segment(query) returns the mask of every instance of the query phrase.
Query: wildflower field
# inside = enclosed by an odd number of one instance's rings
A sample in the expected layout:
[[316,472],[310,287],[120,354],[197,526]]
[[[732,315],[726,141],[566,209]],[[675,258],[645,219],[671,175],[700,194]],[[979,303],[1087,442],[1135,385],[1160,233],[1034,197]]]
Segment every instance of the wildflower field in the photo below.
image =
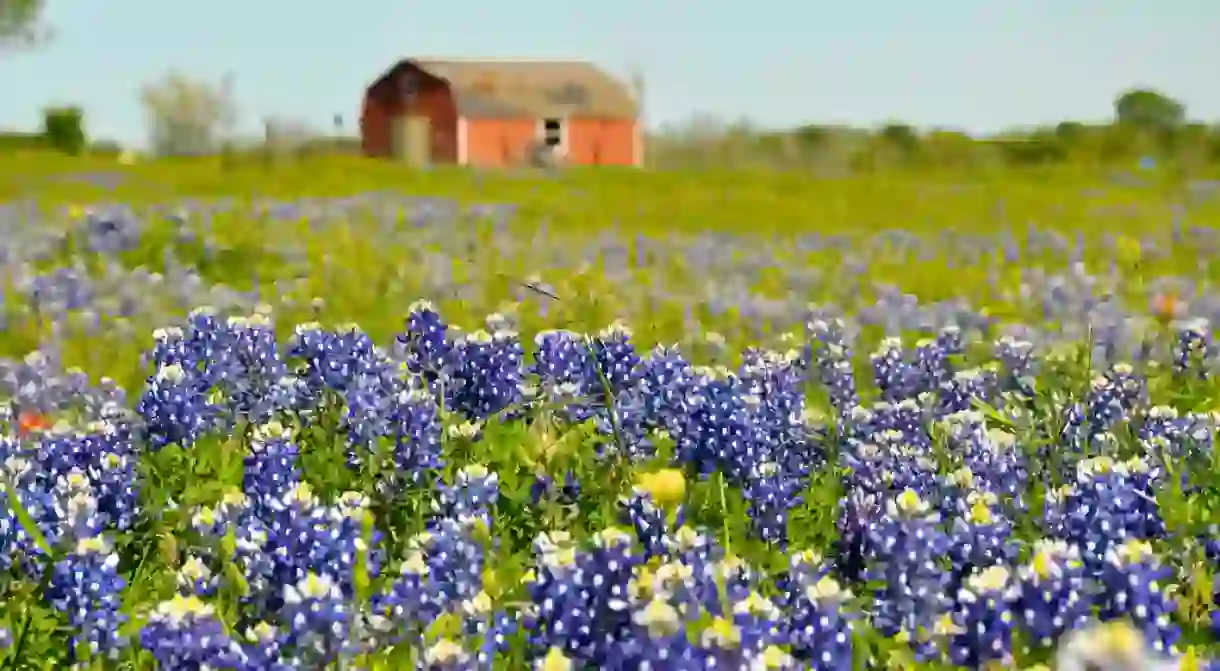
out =
[[0,399],[0,661],[5,669],[650,669],[1211,668],[1220,651],[1214,575],[1220,566],[1217,351],[1210,324],[1220,318],[1213,254],[1220,249],[1220,183],[1165,174],[909,175],[829,180],[782,174],[585,172],[522,175],[422,172],[340,159],[222,171],[201,161],[127,165],[29,156],[0,158]]

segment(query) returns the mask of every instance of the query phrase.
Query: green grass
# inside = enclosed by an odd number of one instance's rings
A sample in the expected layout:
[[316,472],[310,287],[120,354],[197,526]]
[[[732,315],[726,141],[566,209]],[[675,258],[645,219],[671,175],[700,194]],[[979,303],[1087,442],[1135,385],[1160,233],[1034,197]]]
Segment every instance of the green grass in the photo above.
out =
[[[1021,233],[1030,225],[1063,233],[1070,242],[1079,231],[1088,241],[1085,259],[1092,270],[1103,271],[1114,255],[1101,241],[1113,234],[1157,242],[1164,252],[1142,259],[1138,278],[1128,273],[1120,290],[1140,301],[1144,286],[1135,279],[1184,274],[1199,277],[1197,250],[1171,246],[1171,224],[1182,217],[1195,226],[1220,225],[1220,197],[1188,199],[1181,175],[1123,175],[1070,168],[1000,174],[902,174],[833,179],[793,173],[721,171],[666,173],[605,169],[574,169],[559,173],[470,171],[457,169],[413,171],[388,162],[345,157],[317,157],[269,166],[248,159],[225,167],[219,159],[174,159],[120,165],[114,160],[29,153],[0,155],[0,198],[34,200],[47,215],[26,225],[44,228],[71,227],[68,208],[120,202],[137,207],[186,199],[286,200],[383,192],[450,199],[464,204],[513,203],[518,213],[498,239],[487,220],[460,224],[478,230],[473,246],[447,263],[453,283],[471,285],[473,298],[439,294],[428,285],[427,246],[407,231],[388,235],[372,216],[356,213],[321,232],[300,223],[267,221],[239,209],[213,218],[208,234],[224,248],[207,258],[198,248],[179,247],[178,256],[199,269],[205,281],[247,290],[278,278],[295,278],[289,296],[268,296],[285,326],[317,316],[329,323],[357,322],[382,342],[400,329],[402,312],[416,297],[432,298],[458,323],[472,326],[511,299],[519,283],[539,272],[565,299],[557,302],[535,297],[520,306],[522,322],[530,328],[565,325],[590,331],[625,316],[648,341],[667,342],[684,339],[682,293],[719,279],[674,253],[610,278],[601,259],[593,259],[584,272],[546,270],[530,252],[528,242],[544,226],[555,248],[577,251],[592,238],[613,231],[634,258],[637,238],[688,237],[712,232],[735,235],[741,255],[760,255],[749,289],[756,294],[799,302],[864,304],[875,296],[875,283],[890,284],[927,302],[963,297],[1005,319],[1032,318],[1010,294],[1034,265],[1059,273],[1069,265],[1065,254],[1047,253],[1012,267],[987,249],[972,258],[947,258],[941,245],[921,255],[890,248],[863,251],[863,242],[883,230],[900,230],[931,241],[943,234],[984,235],[1008,229]],[[92,335],[68,337],[67,358],[95,373],[133,381],[140,375],[129,368],[135,349],[128,336]],[[170,238],[165,227],[153,227],[138,249],[123,255],[124,266],[160,270]],[[701,304],[692,308],[708,328],[723,333],[733,346],[758,337],[733,311],[715,315]],[[46,335],[49,325],[19,314],[0,349],[15,356]],[[800,253],[791,241],[812,234],[844,237],[846,247]],[[675,298],[645,301],[635,289],[664,282]],[[790,268],[819,273],[818,280],[794,286]],[[136,319],[137,338],[158,324]],[[108,184],[92,184],[81,176],[106,174]],[[515,251],[497,246],[501,239],[522,242]],[[310,305],[313,297],[326,297],[320,312]],[[280,253],[293,247],[291,261]]]

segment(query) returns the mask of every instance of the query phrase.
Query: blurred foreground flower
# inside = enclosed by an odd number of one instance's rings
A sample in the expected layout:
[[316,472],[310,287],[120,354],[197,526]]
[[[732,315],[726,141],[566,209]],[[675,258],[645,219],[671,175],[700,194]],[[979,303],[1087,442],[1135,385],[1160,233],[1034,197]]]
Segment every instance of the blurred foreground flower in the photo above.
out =
[[1148,646],[1142,633],[1128,621],[1116,620],[1091,626],[1069,634],[1059,649],[1054,668],[1058,671],[1168,671],[1180,668],[1178,661],[1157,654]]

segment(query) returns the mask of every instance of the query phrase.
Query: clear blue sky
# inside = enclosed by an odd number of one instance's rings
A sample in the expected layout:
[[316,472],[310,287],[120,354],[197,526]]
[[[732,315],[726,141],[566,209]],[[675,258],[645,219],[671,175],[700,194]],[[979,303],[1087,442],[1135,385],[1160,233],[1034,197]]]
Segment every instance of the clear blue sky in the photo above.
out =
[[413,55],[575,58],[595,61],[620,74],[639,66],[648,77],[647,110],[650,124],[683,119],[698,111],[726,118],[748,117],[769,126],[811,122],[875,123],[889,119],[983,131],[1063,119],[1107,119],[1114,93],[1129,86],[1154,85],[1186,103],[1192,117],[1220,121],[1220,0],[923,0],[856,0],[850,3],[821,0],[613,0],[598,3],[569,0],[351,0],[344,2],[269,0],[169,0],[48,0],[48,22],[59,32],[53,44],[25,54],[0,54],[0,128],[33,128],[47,103],[70,102],[85,106],[92,135],[136,143],[143,139],[144,120],[137,99],[138,86],[172,68],[215,80],[232,71],[246,129],[254,129],[266,115],[295,118],[325,128],[339,112],[355,127],[363,87],[397,58]]

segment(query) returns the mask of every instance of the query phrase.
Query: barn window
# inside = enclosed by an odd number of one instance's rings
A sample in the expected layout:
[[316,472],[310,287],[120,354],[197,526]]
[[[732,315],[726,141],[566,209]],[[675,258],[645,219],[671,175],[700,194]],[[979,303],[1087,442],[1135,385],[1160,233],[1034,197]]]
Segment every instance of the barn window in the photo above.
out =
[[562,148],[565,144],[566,129],[561,119],[553,118],[543,119],[540,136],[543,142],[547,147],[554,148]]

